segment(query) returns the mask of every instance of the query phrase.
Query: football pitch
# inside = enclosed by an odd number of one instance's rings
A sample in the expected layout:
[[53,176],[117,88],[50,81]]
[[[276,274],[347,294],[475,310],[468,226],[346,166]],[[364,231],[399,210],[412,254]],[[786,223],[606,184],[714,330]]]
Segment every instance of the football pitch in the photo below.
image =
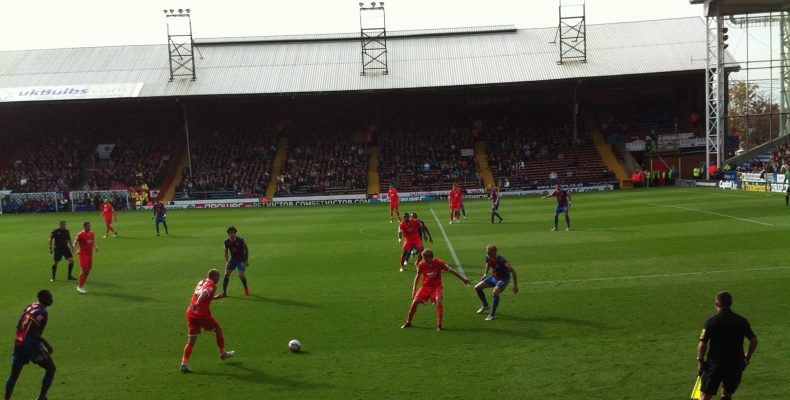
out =
[[[397,224],[388,223],[388,205],[216,210],[169,210],[170,236],[155,237],[151,212],[120,212],[116,225],[121,237],[102,239],[103,225],[96,213],[0,215],[3,289],[0,293],[2,379],[9,374],[14,330],[19,314],[40,289],[50,289],[55,299],[44,336],[53,346],[57,372],[49,399],[378,399],[382,398],[627,399],[688,399],[696,376],[696,346],[704,319],[715,312],[712,299],[717,291],[728,290],[734,295],[733,310],[748,318],[761,343],[735,397],[739,399],[782,399],[790,394],[790,266],[787,255],[790,238],[790,213],[782,195],[694,188],[666,188],[572,195],[571,231],[552,232],[554,199],[503,197],[500,211],[505,223],[489,224],[489,201],[468,200],[466,221],[449,226],[445,201],[401,203],[401,211],[416,211],[432,232],[434,254],[476,282],[482,274],[486,244],[496,244],[518,273],[520,293],[513,295],[510,285],[502,296],[496,320],[485,322],[476,293],[449,274],[444,274],[444,331],[436,332],[434,307],[419,306],[411,329],[400,329],[408,310],[415,268],[398,273]],[[250,247],[249,297],[244,297],[235,272],[229,286],[229,297],[212,303],[212,312],[224,330],[227,349],[238,352],[232,360],[220,361],[213,333],[201,333],[190,361],[191,375],[178,372],[186,335],[185,311],[195,286],[212,267],[224,270],[223,243],[227,226],[235,225]],[[75,283],[66,281],[66,262],[61,261],[56,282],[49,282],[51,258],[47,250],[47,237],[63,216],[74,238],[85,219],[93,222],[99,248],[84,296],[77,293]],[[17,383],[14,398],[35,398],[44,370],[28,364]],[[289,353],[288,340],[300,339],[302,353]]]

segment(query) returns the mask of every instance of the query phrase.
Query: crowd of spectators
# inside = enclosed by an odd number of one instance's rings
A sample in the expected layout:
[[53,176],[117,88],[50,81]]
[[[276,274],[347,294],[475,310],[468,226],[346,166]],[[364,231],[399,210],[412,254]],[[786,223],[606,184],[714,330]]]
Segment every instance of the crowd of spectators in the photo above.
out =
[[89,138],[77,134],[71,135],[67,134],[51,135],[48,131],[25,136],[23,140],[16,144],[16,160],[10,163],[0,175],[0,189],[12,190],[18,192],[63,192],[75,187],[82,179],[82,166],[84,157],[91,145]]
[[230,123],[225,125],[195,130],[191,140],[191,157],[192,171],[191,178],[188,166],[183,171],[177,189],[181,198],[202,197],[205,192],[232,191],[238,196],[247,197],[264,194],[270,178],[272,162],[277,148],[276,136],[273,131],[255,124],[239,123]]
[[772,147],[770,155],[768,159],[755,158],[738,166],[736,169],[738,172],[751,173],[759,173],[763,175],[766,173],[785,173],[790,171],[790,143],[786,142],[777,146]]
[[388,129],[388,134],[382,134],[379,143],[379,176],[382,192],[390,185],[396,186],[402,191],[446,190],[455,182],[464,188],[482,187],[482,179],[474,155],[474,138],[472,132],[478,129],[472,125],[446,118],[437,118],[433,120],[406,120],[399,122]]
[[159,187],[164,178],[174,146],[174,132],[170,132],[165,129],[140,129],[133,132],[128,131],[128,126],[111,137],[100,139],[100,143],[115,144],[108,159],[102,159],[98,153],[94,154],[94,166],[93,173],[82,189],[87,190],[124,189],[131,187],[140,187],[145,184],[154,187]]
[[344,194],[366,193],[369,154],[366,145],[361,141],[354,141],[350,133],[343,133],[340,129],[324,128],[320,130],[316,128],[307,128],[305,132],[296,134],[290,133],[288,155],[277,178],[276,196]]

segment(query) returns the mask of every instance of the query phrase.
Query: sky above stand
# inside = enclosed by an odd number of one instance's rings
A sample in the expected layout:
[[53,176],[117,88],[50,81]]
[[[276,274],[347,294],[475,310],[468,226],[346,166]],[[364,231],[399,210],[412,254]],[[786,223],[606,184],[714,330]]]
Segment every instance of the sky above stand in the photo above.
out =
[[[166,44],[167,33],[163,9],[191,8],[192,12],[193,37],[197,38],[359,32],[359,1],[349,0],[243,1],[237,0],[191,0],[169,1],[154,0],[118,1],[75,0],[69,1],[41,0],[34,2],[15,0],[1,0],[0,5],[0,51],[35,49],[153,44]],[[557,26],[559,0],[385,0],[387,31],[513,24],[520,28]],[[699,16],[703,16],[703,6],[689,4],[688,0],[586,0],[586,24],[592,24]],[[582,0],[563,0],[563,12],[575,13]]]

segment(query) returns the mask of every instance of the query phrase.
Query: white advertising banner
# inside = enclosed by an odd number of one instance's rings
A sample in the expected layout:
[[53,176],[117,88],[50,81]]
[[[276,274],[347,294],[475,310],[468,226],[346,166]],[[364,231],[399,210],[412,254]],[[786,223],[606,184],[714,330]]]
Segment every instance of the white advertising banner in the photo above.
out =
[[69,100],[92,99],[137,97],[142,89],[143,83],[117,83],[113,84],[81,84],[61,86],[44,86],[26,87],[0,88],[0,102],[48,101],[55,100]]

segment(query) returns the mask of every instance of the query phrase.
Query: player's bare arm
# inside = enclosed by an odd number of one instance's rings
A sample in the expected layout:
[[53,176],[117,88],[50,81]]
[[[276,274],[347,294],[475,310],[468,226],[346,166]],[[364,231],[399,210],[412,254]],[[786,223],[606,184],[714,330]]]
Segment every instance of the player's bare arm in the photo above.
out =
[[546,194],[548,195],[542,197],[542,199],[545,199],[550,197],[553,196],[553,192],[549,194]]
[[485,280],[487,278],[490,267],[491,266],[487,263],[486,262],[483,274],[481,278],[481,280]]
[[448,268],[448,272],[449,272],[455,276],[460,280],[466,285],[468,286],[471,282],[471,281],[462,276],[456,271],[453,268],[449,267]]
[[398,234],[397,232],[398,237],[398,241],[401,242],[402,242],[403,236],[403,234],[401,230],[398,230]]
[[518,287],[517,274],[515,270],[509,263],[505,263],[506,268],[507,268],[512,276],[513,280],[513,286],[512,290],[514,294],[517,294],[519,290]]
[[249,251],[245,240],[243,244],[244,257],[244,261],[246,266],[249,266]]
[[204,290],[200,295],[194,305],[190,306],[190,310],[195,311],[197,311],[203,303],[210,295],[211,294],[207,291],[209,290]]
[[[44,338],[40,336],[39,332],[36,330],[28,330],[28,335],[33,339],[40,341],[47,349],[50,354],[54,351],[52,347]],[[39,322],[34,319],[29,320],[39,326]]]
[[750,341],[748,349],[744,356],[745,367],[746,366],[748,366],[751,358],[754,353],[756,349],[758,344],[758,340],[756,335],[753,336],[749,338],[749,342]]
[[699,375],[702,375],[705,366],[704,363],[704,358],[707,351],[707,339],[700,338],[697,350],[697,358],[698,364],[697,371]]
[[417,286],[419,282],[421,275],[420,271],[419,273],[418,271],[413,282],[413,287],[411,296],[413,299],[416,294],[417,290]]
[[54,239],[52,234],[51,233],[49,240],[49,253],[52,254],[53,254],[53,239]]
[[224,249],[224,258],[226,263],[230,262],[229,261],[229,258],[228,249],[226,246]]

